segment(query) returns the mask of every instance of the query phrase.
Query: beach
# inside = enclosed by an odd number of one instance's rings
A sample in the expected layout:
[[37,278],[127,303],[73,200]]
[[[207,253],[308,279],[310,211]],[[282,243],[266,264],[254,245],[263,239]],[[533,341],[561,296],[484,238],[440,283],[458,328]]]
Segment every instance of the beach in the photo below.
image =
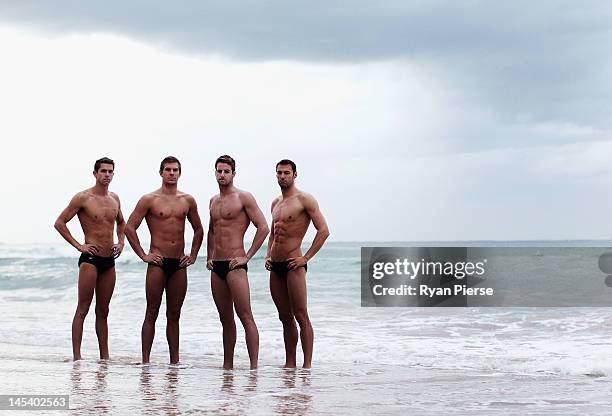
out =
[[[72,413],[117,414],[132,412],[143,414],[406,414],[502,414],[609,414],[612,370],[609,335],[612,328],[611,308],[362,308],[360,300],[360,248],[368,243],[328,243],[308,266],[309,311],[315,332],[313,370],[281,368],[284,358],[281,324],[269,294],[267,273],[263,266],[262,250],[249,264],[252,308],[260,333],[260,359],[257,371],[249,370],[243,330],[237,319],[238,337],[234,371],[222,370],[221,327],[210,291],[210,276],[201,257],[189,270],[189,286],[181,318],[181,364],[169,366],[163,303],[158,320],[150,365],[140,365],[140,330],[145,309],[144,276],[146,265],[128,251],[117,261],[117,280],[109,315],[110,361],[99,361],[94,326],[94,304],[85,322],[82,349],[84,360],[71,362],[70,326],[76,303],[77,253],[61,244],[0,245],[0,394],[68,394]],[[50,413],[65,414],[64,409]]]

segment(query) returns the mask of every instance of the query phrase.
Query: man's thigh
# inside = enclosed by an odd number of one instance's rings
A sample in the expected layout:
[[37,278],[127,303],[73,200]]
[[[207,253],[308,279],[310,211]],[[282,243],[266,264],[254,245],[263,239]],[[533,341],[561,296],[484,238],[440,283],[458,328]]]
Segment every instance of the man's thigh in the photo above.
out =
[[287,289],[290,303],[293,310],[307,310],[307,299],[306,276],[306,271],[304,267],[300,267],[287,272]]
[[181,308],[186,295],[187,287],[187,272],[186,267],[178,270],[170,277],[166,283],[166,298],[167,308],[172,310]]
[[292,314],[288,291],[287,283],[286,279],[281,277],[277,274],[271,270],[270,275],[270,289],[271,295],[279,313],[279,315],[283,315],[287,316]]
[[110,302],[114,289],[116,280],[116,276],[115,267],[111,267],[111,268],[105,271],[98,276],[96,283],[96,287],[95,291],[96,297],[96,305],[103,306],[108,306]]
[[227,276],[227,281],[235,307],[237,312],[250,312],[250,295],[248,279],[246,270],[242,269],[236,269],[229,272]]
[[213,271],[211,274],[211,287],[213,298],[218,310],[221,317],[227,317],[233,313],[233,307],[232,294],[226,280],[222,279]]
[[87,263],[82,263],[79,267],[78,290],[78,302],[83,304],[87,304],[91,303],[94,294],[94,290],[96,286],[97,274],[97,269],[94,265]]
[[162,297],[165,286],[165,275],[163,271],[160,267],[149,265],[147,269],[146,280],[146,294],[147,306],[160,307]]

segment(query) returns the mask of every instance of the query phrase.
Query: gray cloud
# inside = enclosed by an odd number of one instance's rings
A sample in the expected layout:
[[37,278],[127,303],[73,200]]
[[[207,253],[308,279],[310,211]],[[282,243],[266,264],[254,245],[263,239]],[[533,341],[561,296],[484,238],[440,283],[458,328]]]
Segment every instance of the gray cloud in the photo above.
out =
[[[437,2],[433,1],[329,2],[318,8],[306,2],[208,2],[110,1],[102,2],[58,1],[53,2],[9,1],[0,2],[0,24],[38,30],[51,37],[75,33],[113,33],[143,41],[163,49],[193,55],[221,55],[236,61],[253,62],[284,60],[321,64],[324,82],[309,84],[310,91],[323,102],[331,97],[327,88],[350,76],[350,95],[338,110],[319,113],[298,126],[285,125],[279,113],[264,113],[232,123],[222,120],[210,130],[194,121],[193,137],[224,137],[218,143],[212,140],[200,154],[186,155],[185,164],[198,173],[207,171],[197,157],[239,151],[241,181],[267,203],[277,191],[272,174],[263,167],[272,165],[281,155],[253,157],[264,144],[261,134],[266,131],[265,149],[290,148],[299,162],[304,188],[317,194],[339,239],[417,239],[609,237],[600,220],[611,208],[607,194],[612,178],[609,173],[612,103],[609,79],[612,7],[603,2]],[[115,183],[129,206],[142,191],[154,187],[155,175],[134,161],[129,151],[116,155],[126,173]],[[291,86],[256,77],[250,68],[225,82],[233,97],[240,97],[251,83],[268,83],[252,95],[283,89],[294,91],[286,103],[299,102],[301,79],[297,76]],[[338,198],[338,187],[326,185],[332,182],[343,190],[351,215],[330,203]],[[361,227],[355,227],[354,218],[367,218],[374,213],[384,213],[384,219]],[[187,189],[202,189],[202,178],[194,173],[192,182],[184,178]],[[171,147],[194,149],[196,140],[183,139],[180,147],[175,139]],[[204,202],[214,188],[211,179],[198,196]],[[140,158],[157,161],[159,150],[153,145],[149,155],[138,153]],[[137,89],[116,92],[124,101],[139,93]],[[203,93],[190,84],[179,98]],[[186,133],[173,124],[166,129],[178,136]],[[166,110],[162,99],[155,129]],[[145,138],[148,132],[140,127],[131,134]],[[312,70],[313,66],[296,66],[300,72]],[[241,114],[250,114],[249,105],[243,105]],[[62,189],[79,187],[62,182]],[[25,99],[24,113],[33,104]],[[23,83],[30,86],[33,81],[25,77]]]
[[424,65],[443,83],[462,92],[462,105],[492,109],[504,124],[553,121],[564,122],[606,130],[610,129],[612,106],[610,99],[612,87],[607,80],[611,61],[607,52],[612,36],[609,23],[612,17],[612,6],[604,2],[542,1],[538,2],[436,1],[350,1],[330,1],[326,3],[270,1],[187,1],[176,3],[161,1],[122,1],[86,2],[62,0],[51,2],[23,1],[5,1],[0,4],[0,22],[31,26],[54,34],[104,32],[119,33],[166,48],[197,54],[218,54],[234,59],[251,61],[288,60],[341,63],[357,63],[386,60],[406,60]]

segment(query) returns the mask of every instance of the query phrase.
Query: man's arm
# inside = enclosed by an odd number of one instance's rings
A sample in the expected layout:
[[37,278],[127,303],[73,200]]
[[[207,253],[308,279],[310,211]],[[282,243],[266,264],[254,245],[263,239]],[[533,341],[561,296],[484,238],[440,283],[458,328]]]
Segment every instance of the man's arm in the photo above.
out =
[[[269,235],[267,251],[265,261],[265,268],[270,271],[272,266],[271,263],[271,252],[274,239],[274,219],[272,218],[270,233]],[[271,206],[271,214],[273,211],[275,206],[278,202],[278,198],[275,198],[272,203]]]
[[288,267],[290,270],[305,265],[320,249],[330,234],[326,221],[320,210],[316,200],[312,195],[305,194],[302,198],[302,203],[306,212],[310,217],[317,232],[310,247],[304,255],[293,259],[289,259]]
[[236,258],[231,260],[229,266],[232,269],[240,265],[245,264],[254,256],[261,247],[265,239],[269,232],[268,226],[264,216],[252,194],[245,192],[241,192],[240,198],[249,219],[257,229],[256,233],[253,239],[251,246],[246,254],[246,258]]
[[195,200],[192,196],[188,196],[189,210],[187,216],[187,218],[192,226],[194,232],[190,254],[187,256],[183,256],[180,261],[180,267],[190,266],[195,263],[203,240],[203,236],[204,232],[200,217],[197,208],[197,204]]
[[87,197],[82,191],[73,197],[66,208],[61,212],[54,225],[55,228],[66,241],[80,252],[95,255],[98,253],[98,247],[92,244],[85,244],[81,245],[71,234],[67,226],[67,224],[78,212],[82,207]]
[[149,210],[150,206],[150,197],[145,194],[139,201],[129,218],[125,228],[125,234],[132,248],[138,257],[142,259],[145,262],[162,266],[163,259],[161,255],[155,254],[146,254],[142,248],[136,231]]
[[112,246],[112,254],[115,259],[121,254],[124,247],[125,241],[125,230],[126,226],[124,218],[121,210],[121,206],[119,198],[114,192],[112,195],[116,200],[118,204],[118,213],[116,218],[117,230],[118,243]]
[[208,270],[212,270],[213,266],[212,264],[213,260],[214,252],[214,232],[212,216],[212,204],[213,198],[210,199],[209,206],[209,227],[207,235],[207,262],[206,266]]

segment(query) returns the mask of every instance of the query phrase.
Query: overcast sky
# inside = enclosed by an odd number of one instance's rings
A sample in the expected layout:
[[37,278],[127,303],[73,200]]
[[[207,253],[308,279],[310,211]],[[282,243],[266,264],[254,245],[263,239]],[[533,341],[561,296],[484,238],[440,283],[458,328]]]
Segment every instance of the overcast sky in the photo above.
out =
[[5,178],[0,243],[62,242],[51,225],[73,194],[93,184],[92,163],[102,155],[116,159],[116,176],[110,188],[120,195],[126,218],[141,195],[159,187],[158,163],[170,153],[184,162],[179,188],[196,196],[206,224],[208,200],[217,189],[212,171],[216,156],[227,153],[237,158],[236,185],[252,192],[269,219],[270,200],[279,193],[273,167],[280,158],[293,158],[298,165],[298,186],[315,196],[328,220],[333,240],[612,239],[612,227],[607,220],[612,210],[612,131],[612,55],[612,5],[606,2],[351,1],[303,2],[267,1],[216,2],[116,1],[101,2],[59,1],[4,1],[0,3],[0,132]]

